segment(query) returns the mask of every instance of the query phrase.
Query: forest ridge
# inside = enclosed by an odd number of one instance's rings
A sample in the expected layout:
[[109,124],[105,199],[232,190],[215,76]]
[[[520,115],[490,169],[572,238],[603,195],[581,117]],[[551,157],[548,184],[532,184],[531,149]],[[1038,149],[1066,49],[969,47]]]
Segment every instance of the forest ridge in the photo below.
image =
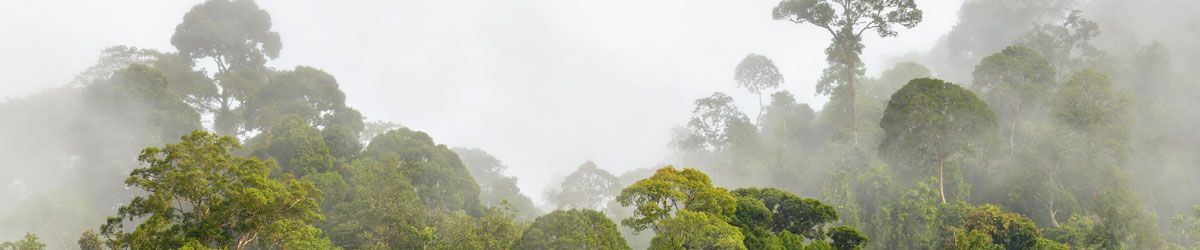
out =
[[[0,103],[0,130],[6,139],[0,172],[32,165],[36,177],[62,183],[24,183],[25,179],[1,176],[17,205],[0,205],[0,236],[24,236],[0,240],[0,250],[92,249],[1200,249],[1200,112],[1200,49],[1194,43],[1200,3],[1165,0],[1134,2],[1115,0],[967,0],[960,9],[958,24],[927,53],[904,56],[877,76],[869,76],[863,59],[864,37],[893,38],[923,23],[925,14],[915,0],[783,0],[762,15],[798,29],[819,29],[827,40],[825,67],[814,85],[817,94],[830,100],[817,110],[781,88],[786,79],[771,57],[790,56],[749,53],[730,70],[730,84],[756,97],[756,112],[747,115],[730,94],[717,92],[695,99],[690,117],[671,130],[669,162],[616,174],[587,160],[542,193],[549,204],[539,207],[505,170],[509,167],[484,149],[447,146],[421,130],[389,121],[370,121],[348,104],[336,77],[314,66],[268,67],[285,46],[268,12],[252,0],[207,0],[185,12],[170,39],[174,52],[117,45],[104,49],[96,62],[64,86]],[[52,189],[40,192],[23,192],[29,184]]]

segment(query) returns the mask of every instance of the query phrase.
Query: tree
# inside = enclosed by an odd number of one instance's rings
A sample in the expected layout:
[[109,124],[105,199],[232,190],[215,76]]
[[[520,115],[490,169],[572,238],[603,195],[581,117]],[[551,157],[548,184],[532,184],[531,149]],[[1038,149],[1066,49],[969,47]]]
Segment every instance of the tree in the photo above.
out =
[[[760,201],[769,213],[769,220],[762,227],[776,233],[786,231],[815,240],[823,239],[825,235],[823,228],[824,224],[835,222],[839,218],[834,208],[813,199],[803,199],[793,194],[772,188],[741,188],[733,191],[735,196],[751,198]],[[743,209],[739,205],[738,210]]]
[[1001,51],[984,58],[982,62],[975,67],[974,74],[973,88],[984,95],[997,109],[1002,110],[1010,124],[1008,143],[1010,153],[1015,151],[1015,138],[1023,113],[1023,108],[1031,108],[1045,102],[1051,89],[1056,88],[1055,73],[1054,68],[1038,52],[1024,47],[1011,46]]
[[535,206],[530,198],[524,195],[516,184],[518,178],[510,176],[505,176],[503,172],[508,168],[501,161],[481,149],[473,148],[463,148],[455,147],[454,150],[480,186],[480,200],[482,205],[488,207],[500,206],[505,203],[510,204],[516,211],[517,220],[530,221],[541,215],[542,211]]
[[727,224],[721,216],[709,213],[684,210],[678,210],[676,216],[662,220],[657,227],[657,235],[652,240],[649,249],[747,249],[743,244],[744,237],[737,227]]
[[422,248],[432,243],[433,229],[436,214],[423,204],[409,178],[401,168],[401,159],[394,155],[376,157],[365,157],[355,161],[347,167],[346,181],[349,192],[343,202],[333,205],[334,209],[329,212],[328,230],[330,238],[336,245],[350,249],[393,249],[398,248],[417,249]]
[[24,237],[20,240],[9,242],[0,242],[0,250],[44,250],[46,246],[44,243],[40,242],[37,236],[31,233],[26,233]]
[[[182,137],[180,143],[144,149],[137,159],[149,166],[133,170],[125,182],[129,187],[144,190],[146,195],[134,197],[129,204],[120,207],[116,216],[109,217],[106,224],[101,226],[101,234],[106,237],[110,248],[182,247],[190,242],[206,247],[244,249],[263,239],[276,246],[288,246],[303,242],[326,241],[309,223],[324,219],[318,210],[320,195],[311,182],[296,180],[290,175],[284,175],[282,180],[268,179],[268,173],[276,167],[273,161],[263,162],[253,157],[232,156],[231,152],[241,147],[232,137],[217,135],[198,130]],[[272,235],[291,234],[299,230],[307,232],[302,238],[273,239]],[[133,232],[125,232],[125,221],[139,222]]]
[[279,120],[257,140],[251,142],[257,147],[252,150],[252,154],[265,159],[273,159],[280,163],[284,172],[303,177],[308,175],[333,171],[335,160],[317,128],[310,126],[297,116],[288,116]]
[[623,206],[634,206],[635,210],[632,216],[622,220],[622,224],[639,231],[649,228],[654,228],[658,231],[660,221],[668,218],[685,210],[696,212],[709,213],[718,218],[729,220],[736,209],[737,199],[725,189],[713,186],[708,176],[697,170],[690,168],[686,168],[681,171],[670,165],[660,169],[651,177],[640,180],[622,190],[616,200]]
[[767,90],[777,88],[780,83],[783,82],[783,77],[770,59],[761,55],[750,53],[737,66],[735,72],[735,79],[740,87],[745,88],[750,92],[758,95],[759,99],[760,111],[756,120],[762,119],[763,111],[762,93]]
[[512,249],[631,249],[618,231],[616,224],[602,213],[594,210],[572,210],[557,210],[537,218],[522,234],[519,240],[513,245]]
[[443,144],[436,144],[430,136],[423,132],[402,128],[390,131],[373,139],[366,149],[365,156],[379,159],[398,158],[398,164],[393,166],[400,169],[404,175],[409,179],[416,190],[419,198],[434,211],[462,211],[474,216],[480,215],[482,211],[479,200],[480,188],[456,154]]
[[[217,67],[216,77],[220,86],[219,105],[215,123],[220,134],[238,134],[233,109],[237,102],[244,102],[248,92],[253,91],[260,81],[264,63],[268,58],[273,59],[278,57],[282,45],[279,34],[271,30],[272,25],[270,15],[251,0],[209,0],[194,7],[186,13],[171,38],[171,43],[183,57],[193,60],[210,58]],[[250,81],[238,81],[233,78],[238,78]]]
[[516,222],[514,216],[511,212],[511,207],[498,207],[488,208],[483,215],[477,218],[461,213],[453,214],[437,228],[436,233],[435,249],[510,249],[521,236],[524,227]]
[[1080,10],[1072,10],[1060,25],[1048,24],[1039,24],[1017,39],[1017,43],[1036,51],[1047,59],[1050,65],[1057,72],[1073,72],[1085,67],[1094,60],[1099,59],[1101,52],[1090,43],[1091,39],[1099,35],[1099,25],[1083,17]]
[[940,199],[944,205],[947,201],[945,194],[945,163],[947,158],[979,146],[981,137],[986,143],[986,138],[991,137],[996,127],[996,117],[983,101],[977,98],[975,94],[954,84],[931,78],[913,79],[893,95],[879,125],[884,131],[884,138],[880,145],[880,153],[886,157],[911,166],[920,166],[937,165],[938,187]]
[[1033,221],[1019,214],[1011,213],[1003,211],[997,206],[988,204],[974,208],[967,216],[961,225],[963,231],[969,234],[978,233],[990,237],[990,243],[999,245],[1006,249],[1033,249],[1043,240],[1041,235],[1040,230]]
[[125,111],[104,118],[114,122],[136,121],[139,126],[129,126],[120,128],[131,130],[127,133],[141,135],[137,138],[153,138],[155,142],[161,142],[200,128],[200,113],[184,102],[184,98],[171,90],[171,86],[162,72],[148,66],[137,64],[133,64],[115,72],[105,81],[93,83],[85,88],[83,97],[89,111],[100,113],[110,113],[115,110]]
[[744,124],[749,124],[749,120],[736,106],[731,97],[723,93],[715,92],[709,97],[697,99],[695,103],[695,107],[692,112],[692,116],[687,125],[685,134],[680,138],[676,138],[676,148],[686,152],[718,152],[730,147],[735,137],[731,135],[732,130],[739,128]]
[[841,226],[830,229],[829,236],[833,241],[833,247],[838,250],[848,250],[861,249],[865,245],[868,240],[868,238],[860,234],[852,228],[844,226]]
[[614,198],[619,191],[619,187],[620,183],[618,178],[607,171],[599,168],[591,161],[587,161],[581,165],[573,172],[564,179],[558,192],[549,194],[550,201],[558,205],[558,209],[600,209],[608,200]]
[[77,242],[81,250],[102,250],[104,245],[99,238],[99,235],[95,233],[96,232],[90,229],[83,233]]
[[[850,126],[853,140],[857,145],[858,137],[855,98],[856,93],[855,86],[856,78],[863,74],[863,65],[860,55],[864,46],[861,42],[863,33],[868,30],[873,30],[881,37],[897,36],[894,25],[912,28],[922,21],[922,12],[912,0],[783,0],[773,10],[772,15],[775,20],[784,20],[796,23],[808,23],[826,30],[832,37],[832,42],[825,51],[827,56],[826,60],[831,66],[824,71],[821,81],[817,86],[817,92],[828,95],[844,86],[849,96],[851,122]],[[834,4],[841,8],[840,15]]]
[[[1130,105],[1130,98],[1113,90],[1112,82],[1105,76],[1086,69],[1071,76],[1054,97],[1052,111],[1054,117],[1061,123],[1083,131],[1101,131],[1107,128],[1113,128],[1124,129],[1127,124],[1126,116]],[[1122,133],[1120,134],[1107,134],[1111,137],[1124,138],[1128,134]]]
[[298,65],[295,69],[278,73],[250,97],[243,106],[247,129],[264,129],[278,120],[289,115],[298,116],[310,124],[324,127],[339,125],[344,125],[353,129],[355,134],[363,129],[361,114],[351,108],[345,106],[345,96],[339,88],[339,84],[333,76],[319,69]]
[[780,150],[781,157],[793,156],[797,153],[804,153],[816,147],[816,136],[812,124],[817,114],[808,104],[796,103],[794,96],[788,91],[779,91],[771,95],[771,102],[759,124],[762,130],[763,140],[767,145],[771,145]]

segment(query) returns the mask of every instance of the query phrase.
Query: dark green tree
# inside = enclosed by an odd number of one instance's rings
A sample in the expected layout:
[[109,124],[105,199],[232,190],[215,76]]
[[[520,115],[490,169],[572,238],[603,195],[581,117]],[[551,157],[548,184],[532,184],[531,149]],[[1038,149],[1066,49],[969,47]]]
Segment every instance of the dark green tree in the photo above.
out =
[[[838,217],[835,209],[814,199],[803,199],[793,194],[772,188],[740,188],[732,192],[735,196],[752,198],[761,201],[764,206],[770,214],[769,219],[766,224],[758,225],[775,233],[786,231],[816,240],[824,239],[825,235],[824,225],[836,221]],[[739,210],[743,209],[739,206]]]
[[947,202],[945,191],[945,167],[947,159],[987,143],[988,138],[992,137],[997,126],[996,117],[984,102],[973,93],[954,84],[931,78],[913,79],[893,95],[879,125],[884,131],[884,138],[880,146],[880,154],[904,166],[917,167],[918,173],[928,173],[926,166],[937,165],[936,174],[940,199],[943,204]]
[[479,199],[480,188],[456,154],[445,145],[435,143],[429,135],[423,132],[402,128],[385,133],[375,138],[366,148],[365,156],[379,159],[398,158],[399,164],[392,166],[400,169],[411,182],[421,200],[435,211],[462,211],[475,216],[479,216],[482,209]]
[[844,226],[841,226],[830,229],[829,236],[832,240],[834,249],[841,250],[849,250],[860,249],[868,242],[868,238],[862,235],[852,228]]

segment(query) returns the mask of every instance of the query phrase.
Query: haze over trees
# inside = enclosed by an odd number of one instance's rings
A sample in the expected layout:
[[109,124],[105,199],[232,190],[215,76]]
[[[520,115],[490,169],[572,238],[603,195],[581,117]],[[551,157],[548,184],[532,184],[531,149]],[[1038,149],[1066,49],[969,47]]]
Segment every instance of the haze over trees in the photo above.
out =
[[[681,118],[662,145],[671,152],[663,161],[637,166],[611,166],[580,158],[553,171],[565,173],[538,195],[517,185],[524,179],[502,160],[507,150],[447,145],[451,140],[399,123],[368,119],[352,105],[334,73],[312,66],[271,67],[286,45],[272,26],[271,14],[251,0],[207,0],[186,11],[169,39],[174,51],[118,46],[103,49],[97,61],[64,86],[0,103],[1,173],[21,173],[0,176],[15,203],[0,202],[0,249],[817,249],[1200,249],[1200,129],[1200,72],[1200,52],[1185,20],[1200,4],[1187,2],[968,0],[961,7],[958,23],[930,51],[888,60],[875,72],[863,61],[864,33],[890,38],[923,22],[922,6],[911,0],[784,0],[758,14],[762,19],[804,23],[833,36],[825,51],[827,66],[815,82],[783,75],[792,55],[749,53],[732,68],[733,83],[724,86],[744,93],[705,90],[675,117]],[[790,91],[810,85],[830,101],[804,104]],[[753,119],[740,108],[757,102],[758,112]],[[1132,22],[1177,32],[1129,28]],[[398,109],[439,109],[434,105]],[[46,190],[28,193],[27,185]]]

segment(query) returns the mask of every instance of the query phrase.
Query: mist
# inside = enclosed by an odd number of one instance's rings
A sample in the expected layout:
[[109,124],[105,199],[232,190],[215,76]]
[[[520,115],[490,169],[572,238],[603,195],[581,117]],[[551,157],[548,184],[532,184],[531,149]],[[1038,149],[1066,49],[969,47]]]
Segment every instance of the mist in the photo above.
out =
[[[262,84],[287,83],[281,75],[332,77],[335,97],[304,120],[329,144],[331,167],[349,187],[368,181],[351,177],[389,144],[371,142],[379,135],[430,139],[431,155],[456,155],[445,164],[469,176],[481,209],[467,205],[460,211],[475,220],[488,218],[487,208],[514,205],[516,221],[529,222],[555,210],[588,209],[604,212],[632,248],[646,248],[655,234],[635,234],[622,219],[637,215],[635,207],[618,202],[621,191],[667,165],[704,171],[719,188],[774,188],[830,204],[841,216],[817,227],[803,242],[822,242],[834,226],[851,226],[870,238],[868,250],[924,246],[934,241],[901,244],[888,230],[871,228],[886,206],[901,202],[858,187],[873,182],[899,197],[927,185],[944,187],[940,199],[981,207],[990,204],[1030,220],[1048,240],[1079,248],[1056,230],[1075,218],[1107,222],[1102,197],[1078,197],[1076,189],[1111,188],[1134,197],[1124,209],[1145,212],[1124,217],[1145,219],[1160,245],[1135,232],[1125,247],[1185,247],[1200,243],[1200,235],[1175,230],[1190,222],[1200,198],[1200,113],[1200,75],[1190,70],[1199,67],[1200,4],[1181,0],[1130,2],[1111,0],[1000,1],[996,0],[912,1],[922,13],[913,27],[895,26],[896,36],[882,37],[872,29],[862,33],[861,72],[851,77],[849,92],[830,73],[839,66],[826,59],[831,33],[810,23],[784,22],[770,13],[782,1],[401,1],[358,3],[262,0],[253,2],[269,15],[269,30],[278,33],[281,49],[262,63]],[[226,71],[207,57],[186,58],[171,40],[186,13],[206,1],[53,1],[7,3],[0,11],[0,53],[0,118],[0,241],[34,233],[51,249],[74,248],[85,230],[94,229],[144,191],[123,182],[132,170],[148,165],[137,158],[141,149],[176,143],[193,129],[223,134],[217,99],[190,99],[227,92],[220,75]],[[962,154],[949,156],[951,183],[929,183],[921,164],[900,159],[919,154],[889,152],[890,130],[879,121],[893,109],[889,100],[913,79],[938,78],[974,93],[998,117],[995,131],[973,133],[971,138],[997,137],[996,141],[976,142]],[[1011,111],[982,85],[976,67],[989,56],[1015,45],[1029,47],[1043,56],[1054,70],[1052,87],[1041,90],[1044,101]],[[1129,109],[1106,126],[1070,127],[1054,102],[1079,72],[1091,70],[1110,80],[1116,102]],[[1111,156],[1113,172],[1072,183],[1050,177],[1051,192],[1018,189],[1042,166],[1087,157],[1050,153],[1038,148],[1083,148],[1094,144],[1093,160]],[[279,121],[247,115],[232,135],[244,146],[233,154],[275,159],[281,165],[270,176],[277,179],[296,168],[273,143],[285,137]],[[295,171],[322,191],[321,211],[332,218],[314,224],[340,248],[365,248],[368,243],[346,243],[331,226],[345,220],[335,215],[339,202],[353,203],[353,191]],[[166,90],[153,98],[123,95],[122,81],[141,78],[127,68],[140,63],[162,72],[168,85],[200,84],[181,93]],[[747,54],[765,55],[783,80],[758,94],[740,86],[734,72]],[[721,119],[714,135],[725,139],[694,143],[704,135],[693,122],[706,119],[700,100],[717,100],[715,92],[729,96],[733,115]],[[615,185],[596,192],[596,202],[566,201],[580,175],[610,176]],[[1068,23],[1072,14],[1097,26],[1094,35],[1079,35]],[[334,144],[344,126],[356,138],[343,155]],[[1045,196],[1069,195],[1069,204],[1042,209]],[[1049,135],[1077,133],[1078,144],[1042,141]],[[418,198],[432,206],[418,177],[407,173]],[[429,223],[429,228],[453,228],[453,218]],[[930,229],[930,236],[953,239],[957,234]],[[1087,137],[1124,138],[1117,142],[1086,141]],[[233,109],[262,104],[237,99]],[[263,117],[285,112],[267,105]],[[113,46],[125,46],[126,54],[108,53]],[[750,132],[736,130],[743,119]]]

